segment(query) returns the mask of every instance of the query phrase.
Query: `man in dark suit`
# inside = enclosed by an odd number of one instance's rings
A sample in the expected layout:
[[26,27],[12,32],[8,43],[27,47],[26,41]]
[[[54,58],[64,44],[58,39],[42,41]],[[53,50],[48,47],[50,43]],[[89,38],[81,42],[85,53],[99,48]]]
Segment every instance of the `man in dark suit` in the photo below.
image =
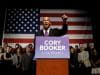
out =
[[51,27],[51,22],[49,17],[44,17],[43,20],[43,29],[39,31],[36,35],[37,36],[61,36],[66,34],[68,29],[67,22],[66,22],[68,17],[64,14],[65,15],[61,15],[63,16],[61,17],[63,21],[63,24],[62,29],[56,29],[58,28],[52,29],[51,29],[50,25]]

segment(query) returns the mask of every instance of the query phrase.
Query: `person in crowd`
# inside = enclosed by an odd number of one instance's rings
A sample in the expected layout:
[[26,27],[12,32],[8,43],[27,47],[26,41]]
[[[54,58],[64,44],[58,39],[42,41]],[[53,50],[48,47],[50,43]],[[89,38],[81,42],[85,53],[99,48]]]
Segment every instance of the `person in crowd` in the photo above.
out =
[[4,61],[5,59],[8,64],[12,64],[12,52],[11,51],[12,47],[11,46],[7,46],[6,51],[4,54]]
[[28,46],[30,49],[32,53],[34,50],[34,45],[33,44],[29,44]]
[[22,59],[22,66],[23,74],[32,75],[33,71],[32,69],[33,65],[32,63],[33,55],[31,52],[31,50],[27,45],[26,50],[27,51],[23,54]]
[[15,45],[15,49],[19,48],[20,46],[21,48],[21,45],[17,43]]
[[78,73],[78,56],[77,51],[74,51],[76,50],[72,47],[70,47],[70,75],[77,75]]
[[1,45],[0,47],[0,73],[4,73],[3,72],[5,68],[4,65],[4,61],[3,63],[4,59],[4,51]]
[[13,58],[12,51],[12,47],[11,46],[7,46],[6,51],[5,53],[4,51],[4,66],[5,64],[4,68],[5,66],[5,71],[9,74],[15,73],[14,72],[14,68],[12,64],[12,56]]
[[35,56],[35,52],[34,45],[33,44],[29,44],[28,47],[30,48],[30,52],[31,52],[33,57],[32,60],[33,60],[32,63],[33,67],[32,65],[33,73],[34,75],[35,73],[36,69],[35,71],[36,67],[36,63]]
[[75,45],[75,49],[78,54],[80,51],[79,47],[77,46],[79,45]]
[[9,43],[4,43],[3,48],[4,52],[6,52],[6,51],[8,44]]
[[20,46],[19,48],[18,46],[15,50],[15,52],[13,56],[13,64],[16,70],[16,73],[19,75],[20,74],[21,75],[22,73],[22,55],[23,51],[22,53],[22,47]]
[[2,47],[1,45],[0,48],[0,62],[2,62],[4,58],[3,59],[4,51]]
[[89,57],[89,52],[84,50],[86,49],[84,47],[80,47],[80,51],[82,52],[78,53],[78,59],[79,63],[80,71],[82,74],[86,74],[91,75],[91,63]]
[[98,67],[99,64],[100,66],[100,63],[98,63],[99,58],[100,59],[97,52],[95,48],[94,47],[91,51],[91,59],[92,67]]

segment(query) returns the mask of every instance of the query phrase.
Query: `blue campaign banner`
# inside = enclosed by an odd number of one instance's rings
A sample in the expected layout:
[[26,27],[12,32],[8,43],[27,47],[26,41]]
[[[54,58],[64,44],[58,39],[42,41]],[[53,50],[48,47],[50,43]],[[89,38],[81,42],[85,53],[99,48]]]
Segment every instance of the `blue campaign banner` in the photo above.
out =
[[69,44],[69,38],[67,37],[43,37],[37,36],[35,42],[35,59],[40,58],[70,58]]

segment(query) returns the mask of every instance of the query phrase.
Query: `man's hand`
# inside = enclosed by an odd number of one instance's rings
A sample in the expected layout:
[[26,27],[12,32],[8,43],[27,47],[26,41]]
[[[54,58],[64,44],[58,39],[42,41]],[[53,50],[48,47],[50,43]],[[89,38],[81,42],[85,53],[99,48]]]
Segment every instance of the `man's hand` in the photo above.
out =
[[68,18],[69,17],[65,14],[63,14],[62,17],[63,20],[67,20]]

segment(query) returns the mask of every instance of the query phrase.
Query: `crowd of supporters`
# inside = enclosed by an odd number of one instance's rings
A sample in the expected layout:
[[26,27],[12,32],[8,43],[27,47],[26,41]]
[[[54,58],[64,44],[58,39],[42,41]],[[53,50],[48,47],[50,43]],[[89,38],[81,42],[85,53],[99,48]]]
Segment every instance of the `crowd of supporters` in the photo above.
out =
[[[1,45],[0,50],[0,71],[4,73],[7,72],[5,73],[10,73],[10,75],[14,74],[19,75],[35,75],[36,69],[35,71],[36,67],[36,63],[34,59],[33,61],[35,53],[34,50],[35,52],[33,45],[31,44],[27,45],[24,49],[20,44],[16,44],[15,47],[16,48],[13,48],[7,44],[4,44],[3,48]],[[86,74],[91,75],[92,73],[92,68],[99,67],[100,67],[100,57],[95,47],[93,46],[95,45],[87,45],[87,47],[80,46],[76,45],[75,47],[70,46],[70,61],[69,61],[70,63],[69,68],[70,68],[69,72],[70,70],[70,75],[84,75]]]
[[88,43],[87,46],[87,47],[82,46],[78,47],[77,45],[74,47],[70,46],[70,75],[83,75],[87,74],[88,75],[93,75],[91,74],[96,75],[100,75],[100,56],[93,44],[89,45]]
[[15,48],[13,48],[7,44],[5,44],[4,47],[0,47],[0,72],[7,73],[11,75],[15,74],[18,75],[35,75],[35,61],[33,60],[34,56],[34,52],[32,44],[27,45],[25,48],[22,48],[22,46],[18,44],[15,45]]

